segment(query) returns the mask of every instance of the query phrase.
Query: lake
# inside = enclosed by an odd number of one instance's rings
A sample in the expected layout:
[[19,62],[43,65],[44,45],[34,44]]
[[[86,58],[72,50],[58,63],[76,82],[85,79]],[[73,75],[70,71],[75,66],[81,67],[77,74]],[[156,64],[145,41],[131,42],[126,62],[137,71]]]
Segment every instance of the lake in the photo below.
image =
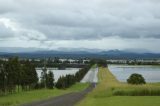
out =
[[145,78],[146,82],[160,82],[160,66],[156,66],[144,65],[146,66],[142,65],[138,66],[132,65],[109,65],[108,67],[109,69],[118,80],[122,82],[126,82],[126,81],[131,74],[136,73],[140,74]]
[[[58,80],[60,76],[64,76],[68,74],[73,75],[78,71],[79,71],[80,68],[67,68],[64,70],[59,70],[56,68],[47,68],[47,72],[51,71],[52,73],[53,71],[54,77],[56,83],[57,81]],[[42,70],[43,69],[37,68],[36,68],[36,71],[38,75],[40,81]]]

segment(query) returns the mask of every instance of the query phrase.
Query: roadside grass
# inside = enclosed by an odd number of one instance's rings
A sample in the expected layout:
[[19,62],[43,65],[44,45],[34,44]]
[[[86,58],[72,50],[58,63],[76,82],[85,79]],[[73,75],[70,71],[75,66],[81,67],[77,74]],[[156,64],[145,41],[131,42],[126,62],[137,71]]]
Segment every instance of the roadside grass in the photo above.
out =
[[158,96],[142,96],[144,97],[140,96],[111,96],[111,97],[95,98],[91,97],[93,98],[87,98],[87,100],[83,100],[83,102],[79,103],[78,106],[159,106],[160,102],[160,97]]
[[66,90],[73,92],[78,92],[83,90],[87,88],[87,86],[88,88],[90,84],[88,83],[77,83],[73,85],[69,88]]
[[0,97],[0,106],[18,106],[18,105],[27,103],[35,101],[47,99],[51,97],[54,97],[62,95],[68,93],[73,92],[77,92],[83,90],[89,86],[89,84],[87,83],[81,84],[83,83],[76,83],[76,84],[67,89],[63,90],[55,89],[57,88],[53,89],[42,89],[29,91],[21,92]]
[[87,95],[82,101],[77,104],[77,106],[129,106],[127,105],[133,106],[137,105],[138,106],[151,106],[151,105],[155,106],[159,106],[160,102],[160,96],[154,96],[156,95],[160,95],[160,84],[158,83],[149,83],[142,85],[130,85],[126,83],[122,83],[118,81],[108,69],[109,68],[98,68],[100,69],[98,74],[99,82],[94,90]]
[[[99,75],[99,79],[102,79],[99,81],[103,81],[99,83],[103,84],[101,86],[105,85],[106,86],[105,88],[109,90],[110,90],[111,94],[114,95],[118,95],[123,96],[121,95],[128,96],[159,96],[160,94],[160,84],[158,83],[149,83],[141,85],[133,85],[125,83],[119,82],[111,72],[107,69],[100,69],[104,71],[105,70],[106,70],[104,74],[103,72],[101,73],[100,71]],[[107,74],[106,75],[106,76],[103,75]]]

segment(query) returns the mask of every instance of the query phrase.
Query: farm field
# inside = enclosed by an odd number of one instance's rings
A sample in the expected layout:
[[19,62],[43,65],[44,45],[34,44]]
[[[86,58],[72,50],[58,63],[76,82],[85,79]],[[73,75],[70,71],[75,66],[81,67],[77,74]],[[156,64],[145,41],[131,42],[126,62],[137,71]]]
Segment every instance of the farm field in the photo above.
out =
[[[85,97],[87,98],[85,98],[76,105],[79,106],[159,106],[160,102],[160,96],[149,96],[150,95],[159,95],[160,91],[160,84],[158,83],[150,83],[143,85],[127,85],[129,84],[119,82],[113,75],[109,70],[108,68],[99,68],[98,79],[99,77],[99,83],[98,83],[96,88]],[[144,96],[146,95],[148,95],[148,96]],[[137,96],[132,96],[135,95]],[[141,96],[142,94],[143,96]]]
[[0,97],[0,106],[18,106],[22,104],[31,102],[40,100],[47,99],[51,97],[54,97],[65,94],[72,92],[76,92],[81,91],[88,87],[90,85],[87,83],[76,83],[76,84],[69,88],[65,90],[54,89],[50,90],[51,89],[45,89],[35,90],[23,92],[13,94]]

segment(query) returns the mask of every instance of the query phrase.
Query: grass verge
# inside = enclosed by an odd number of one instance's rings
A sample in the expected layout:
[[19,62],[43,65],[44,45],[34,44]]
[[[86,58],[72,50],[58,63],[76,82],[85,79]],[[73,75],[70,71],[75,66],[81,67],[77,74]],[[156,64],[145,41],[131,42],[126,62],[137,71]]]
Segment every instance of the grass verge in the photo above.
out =
[[65,90],[54,89],[50,90],[51,89],[45,89],[35,90],[23,92],[12,94],[0,97],[0,106],[17,106],[21,104],[27,103],[40,100],[47,99],[51,97],[55,97],[61,95],[72,92],[77,92],[83,90],[89,86],[89,84],[87,83],[82,84],[80,83],[76,83],[76,84]]
[[[86,96],[87,97],[77,104],[77,106],[129,106],[149,106],[153,105],[154,106],[159,106],[160,102],[160,96],[152,96],[155,95],[159,95],[160,89],[160,85],[159,83],[153,84],[137,85],[131,85],[124,83],[119,82],[112,74],[107,68],[100,68],[100,70],[98,74],[99,82],[96,88]],[[153,95],[151,96],[144,96],[146,95]],[[118,96],[116,95],[120,95],[121,96]],[[139,95],[141,96],[136,96]]]

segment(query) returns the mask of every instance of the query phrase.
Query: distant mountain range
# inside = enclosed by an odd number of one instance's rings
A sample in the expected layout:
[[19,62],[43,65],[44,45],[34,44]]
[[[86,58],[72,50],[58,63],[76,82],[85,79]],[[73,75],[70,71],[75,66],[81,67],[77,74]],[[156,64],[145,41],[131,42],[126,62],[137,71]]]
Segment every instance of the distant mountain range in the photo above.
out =
[[[52,57],[69,58],[98,58],[115,59],[155,59],[159,58],[160,60],[160,53],[153,53],[144,50],[142,51],[138,50],[137,50],[138,52],[137,53],[135,49],[131,50],[111,50],[107,51],[96,49],[83,49],[85,48],[77,49],[67,49],[63,48],[56,50],[49,50],[33,48],[27,48],[29,49],[23,48],[4,48],[0,48],[0,53],[0,57],[7,57],[18,56],[22,58],[45,58]],[[142,52],[144,51],[145,51],[146,52]],[[3,50],[4,49],[6,50]]]

